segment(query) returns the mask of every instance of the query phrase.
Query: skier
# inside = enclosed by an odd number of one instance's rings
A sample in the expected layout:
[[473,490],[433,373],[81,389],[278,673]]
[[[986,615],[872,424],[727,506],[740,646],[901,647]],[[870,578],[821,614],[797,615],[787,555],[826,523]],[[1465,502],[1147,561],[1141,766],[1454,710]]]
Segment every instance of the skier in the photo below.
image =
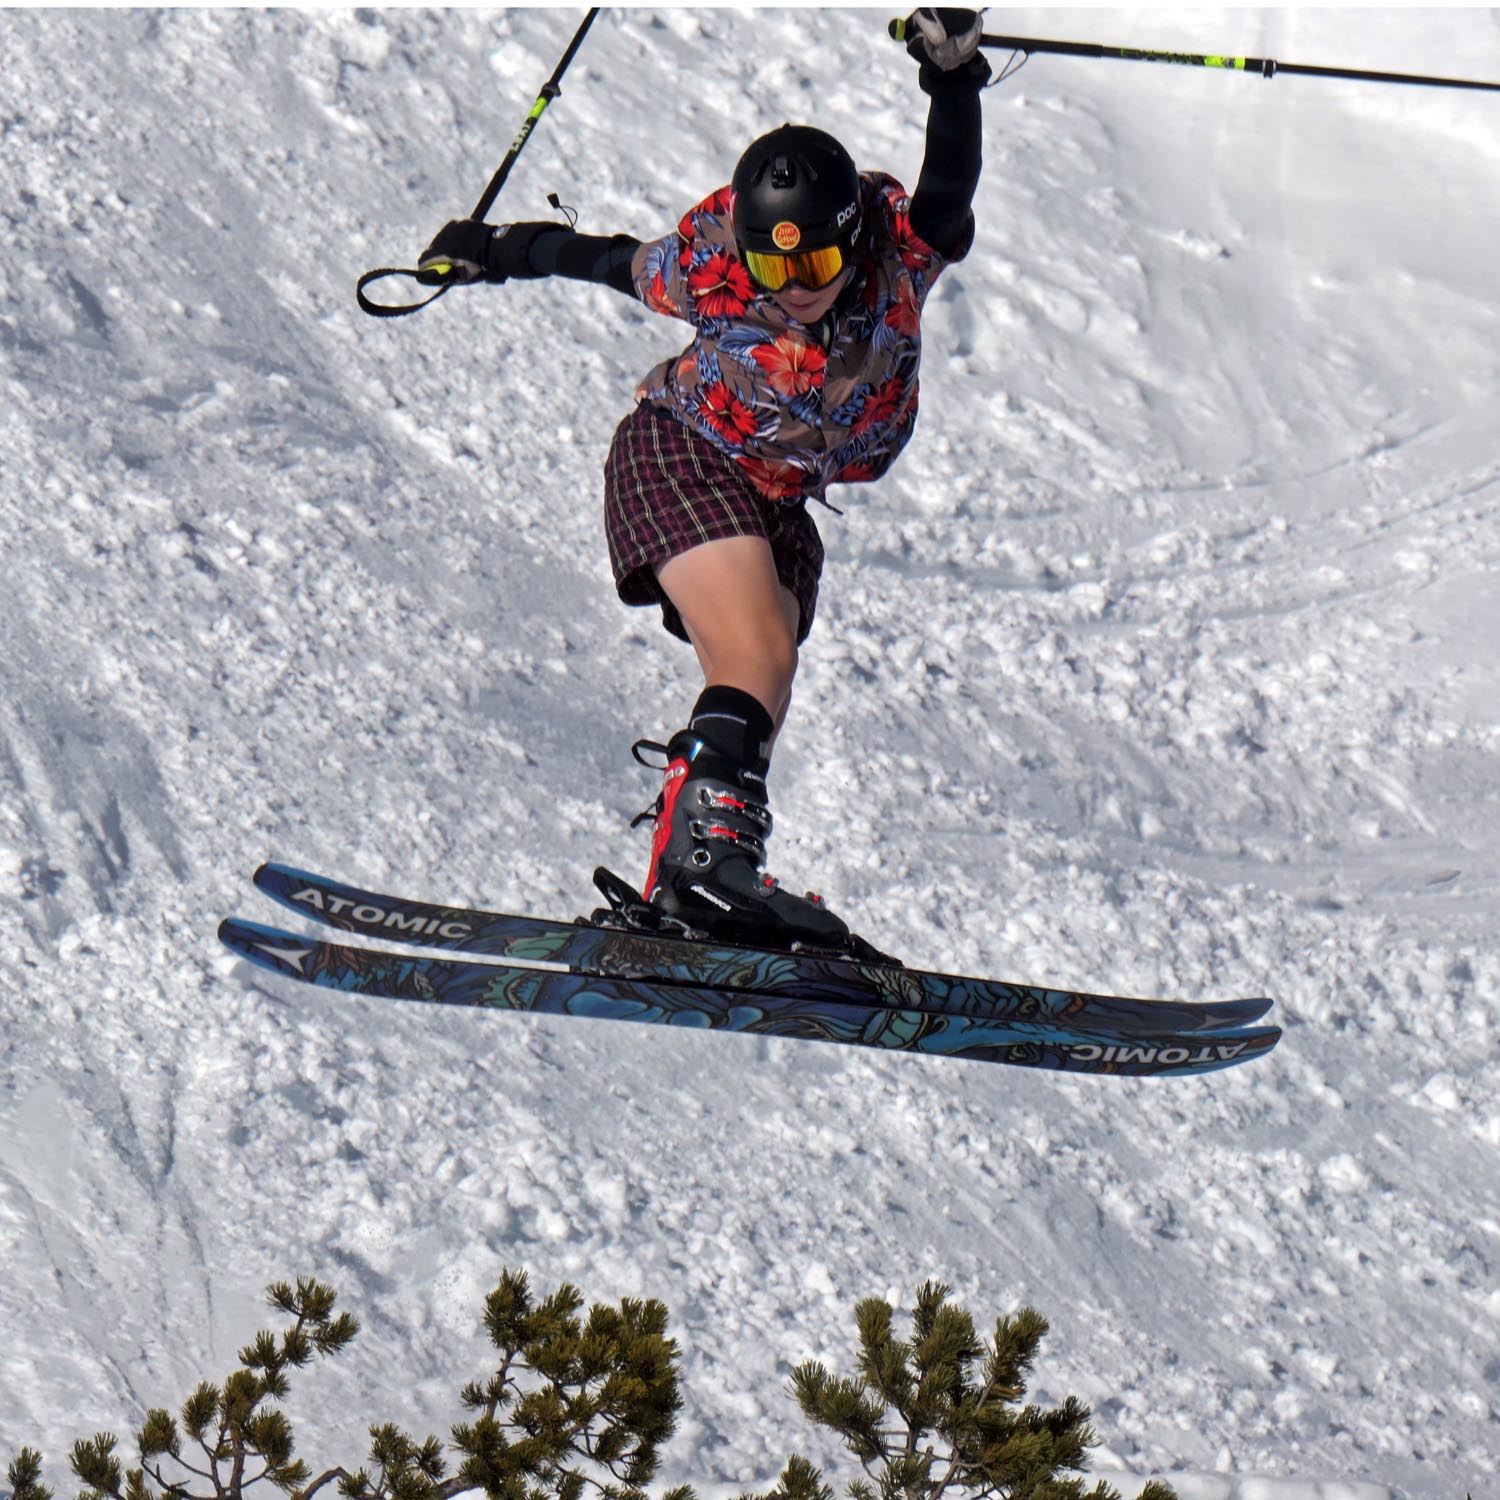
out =
[[665,755],[663,787],[655,805],[650,865],[642,893],[660,920],[729,942],[874,954],[816,895],[794,896],[763,870],[771,820],[766,789],[771,750],[788,711],[800,647],[813,623],[824,549],[805,502],[822,500],[828,484],[873,480],[888,470],[911,436],[917,412],[921,309],[938,273],[967,255],[975,235],[971,203],[982,165],[980,91],[990,77],[975,10],[920,9],[908,20],[909,51],[920,64],[919,85],[930,98],[924,163],[913,194],[883,172],[861,171],[834,137],[808,126],[786,124],[750,144],[729,183],[689,210],[674,231],[653,242],[582,234],[554,221],[497,225],[452,220],[422,253],[419,269],[447,264],[460,280],[496,282],[559,275],[609,286],[694,325],[692,344],[648,373],[612,442],[605,467],[605,524],[618,594],[629,605],[660,605],[665,629],[694,646],[706,684],[684,727],[664,746],[643,739],[635,748]]

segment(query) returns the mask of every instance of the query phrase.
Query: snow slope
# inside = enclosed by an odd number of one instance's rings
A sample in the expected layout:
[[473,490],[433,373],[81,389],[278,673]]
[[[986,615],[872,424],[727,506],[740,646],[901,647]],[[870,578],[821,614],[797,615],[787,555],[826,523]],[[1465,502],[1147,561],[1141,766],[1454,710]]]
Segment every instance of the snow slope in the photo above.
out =
[[[291,1409],[310,1462],[356,1462],[369,1419],[444,1433],[485,1354],[476,1310],[503,1265],[670,1303],[690,1400],[665,1476],[716,1494],[769,1482],[792,1447],[830,1459],[782,1391],[798,1360],[848,1356],[851,1303],[941,1276],[983,1317],[1031,1301],[1053,1321],[1035,1389],[1095,1405],[1102,1473],[1160,1473],[1203,1500],[1487,1496],[1500,1472],[1500,937],[1500,589],[1500,102],[1494,96],[1040,58],[987,98],[979,247],[933,294],[919,436],[887,481],[834,494],[823,599],[773,776],[779,874],[809,882],[909,962],[1136,992],[1276,994],[1287,1037],[1269,1061],[1199,1081],[1074,1080],[813,1047],[341,1001],[256,976],[215,949],[221,914],[269,917],[245,879],[267,855],[423,895],[573,915],[597,861],[634,873],[645,855],[627,820],[654,795],[628,744],[673,729],[698,688],[690,652],[614,601],[598,517],[602,454],[640,375],[684,334],[606,290],[551,283],[455,292],[415,319],[376,324],[352,302],[359,271],[407,259],[477,196],[575,25],[578,11],[1,11],[0,515],[0,1449],[39,1442],[64,1494],[67,1446],[100,1426],[123,1433],[235,1359],[272,1278],[323,1275],[367,1325],[352,1353],[295,1389]],[[911,183],[925,104],[878,11],[607,10],[500,201],[505,215],[540,217],[554,188],[592,230],[663,233],[761,128],[808,117]],[[1500,79],[1496,11],[1005,11],[1018,33]]]

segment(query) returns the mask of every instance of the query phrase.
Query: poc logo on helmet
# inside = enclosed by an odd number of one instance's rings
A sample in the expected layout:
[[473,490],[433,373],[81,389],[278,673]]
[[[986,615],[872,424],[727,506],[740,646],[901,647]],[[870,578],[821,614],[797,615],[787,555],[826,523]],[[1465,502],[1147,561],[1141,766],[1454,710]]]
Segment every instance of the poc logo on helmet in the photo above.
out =
[[857,200],[838,213],[835,226],[841,230],[858,212],[858,202]]

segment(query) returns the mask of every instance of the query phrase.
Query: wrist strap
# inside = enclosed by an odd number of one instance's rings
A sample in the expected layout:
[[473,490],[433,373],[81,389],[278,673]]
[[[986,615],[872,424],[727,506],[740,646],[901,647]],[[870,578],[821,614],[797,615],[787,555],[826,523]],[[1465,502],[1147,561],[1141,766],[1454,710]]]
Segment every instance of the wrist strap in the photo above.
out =
[[[356,291],[359,307],[369,315],[386,318],[409,314],[432,303],[458,282],[456,277],[439,280],[434,273],[402,268],[381,268],[364,273],[357,282]],[[437,289],[429,296],[415,303],[399,305],[385,305],[376,303],[365,295],[365,287],[374,281],[393,276],[408,277],[423,285],[432,285],[437,282]]]

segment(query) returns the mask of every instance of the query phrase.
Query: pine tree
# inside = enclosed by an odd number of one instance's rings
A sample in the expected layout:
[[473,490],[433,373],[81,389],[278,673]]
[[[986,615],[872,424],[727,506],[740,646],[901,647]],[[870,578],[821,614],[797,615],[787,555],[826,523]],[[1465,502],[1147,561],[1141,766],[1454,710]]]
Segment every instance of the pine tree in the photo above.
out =
[[[845,1489],[850,1500],[997,1500],[1119,1500],[1118,1492],[1101,1480],[1085,1493],[1083,1479],[1058,1475],[1084,1470],[1086,1449],[1097,1441],[1088,1425],[1089,1408],[1071,1395],[1055,1410],[1019,1404],[1048,1322],[1031,1307],[997,1321],[992,1342],[979,1340],[972,1315],[950,1301],[951,1287],[930,1281],[918,1290],[908,1339],[897,1338],[891,1304],[872,1297],[855,1308],[859,1347],[855,1376],[835,1377],[820,1362],[808,1361],[792,1372],[791,1392],[810,1421],[836,1432],[864,1472]],[[812,1463],[794,1454],[773,1490],[756,1500],[832,1500],[832,1492]],[[1143,1487],[1137,1500],[1176,1500],[1169,1486],[1153,1480]]]
[[304,1492],[310,1475],[304,1463],[293,1458],[292,1427],[282,1410],[265,1403],[282,1401],[290,1389],[288,1370],[304,1368],[316,1356],[329,1357],[346,1348],[359,1331],[358,1321],[349,1314],[334,1315],[335,1291],[306,1277],[294,1286],[279,1282],[266,1289],[268,1303],[294,1320],[280,1336],[264,1330],[239,1353],[240,1366],[219,1385],[202,1382],[183,1404],[176,1418],[164,1409],[150,1409],[137,1438],[140,1467],[126,1470],[115,1455],[116,1437],[105,1432],[74,1445],[69,1465],[84,1487],[78,1500],[242,1500],[246,1490],[264,1481],[289,1493]]
[[[451,1430],[458,1463],[453,1475],[436,1436],[419,1442],[391,1424],[371,1427],[368,1466],[353,1472],[334,1466],[315,1477],[294,1452],[292,1426],[279,1404],[289,1394],[289,1372],[344,1350],[358,1334],[357,1319],[335,1312],[336,1292],[310,1278],[267,1288],[268,1304],[293,1320],[280,1334],[263,1330],[239,1355],[240,1366],[219,1385],[201,1383],[177,1413],[151,1409],[137,1437],[139,1467],[125,1469],[108,1432],[74,1444],[69,1464],[83,1487],[77,1500],[251,1500],[248,1491],[263,1484],[305,1500],[335,1481],[342,1500],[445,1500],[478,1489],[490,1500],[644,1500],[681,1408],[678,1344],[667,1335],[667,1310],[655,1300],[585,1305],[579,1289],[567,1283],[538,1301],[524,1272],[506,1271],[486,1301],[483,1320],[497,1357],[493,1370],[460,1391],[470,1419]],[[791,1391],[808,1418],[837,1432],[865,1472],[847,1485],[848,1500],[1024,1500],[1119,1500],[1102,1481],[1085,1494],[1082,1479],[1057,1476],[1084,1469],[1089,1410],[1071,1396],[1057,1410],[1018,1406],[1047,1323],[1030,1307],[997,1322],[992,1343],[979,1341],[972,1316],[949,1302],[950,1288],[929,1282],[917,1294],[910,1339],[896,1338],[890,1304],[870,1298],[855,1308],[860,1348],[855,1377],[837,1378],[813,1361],[793,1373]],[[771,1492],[740,1500],[833,1500],[833,1491],[810,1461],[793,1454]],[[52,1500],[36,1450],[23,1449],[8,1470],[13,1500]],[[1169,1487],[1152,1482],[1137,1500],[1176,1500]],[[690,1487],[668,1489],[659,1500],[696,1500]]]
[[[666,1333],[668,1314],[662,1302],[624,1299],[617,1308],[596,1304],[581,1322],[582,1295],[568,1283],[538,1304],[531,1294],[525,1272],[506,1272],[485,1305],[484,1322],[501,1362],[486,1382],[465,1385],[460,1397],[475,1419],[452,1430],[455,1444],[464,1457],[455,1481],[441,1492],[447,1497],[477,1486],[494,1500],[580,1500],[591,1489],[603,1500],[646,1500],[644,1487],[657,1473],[660,1446],[672,1435],[682,1403],[677,1372],[679,1349]],[[694,1500],[691,1489],[669,1490],[662,1500]]]
[[[450,1478],[439,1438],[418,1442],[392,1424],[370,1427],[369,1466],[353,1472],[334,1466],[316,1477],[295,1457],[291,1423],[278,1405],[289,1392],[288,1371],[345,1349],[359,1331],[356,1318],[334,1314],[335,1291],[311,1279],[267,1290],[268,1303],[294,1320],[280,1335],[264,1330],[239,1354],[240,1366],[219,1386],[203,1382],[174,1417],[164,1409],[150,1410],[138,1435],[139,1467],[126,1469],[116,1455],[116,1436],[105,1432],[74,1445],[69,1466],[84,1486],[77,1500],[247,1500],[247,1492],[264,1482],[296,1500],[309,1500],[332,1481],[346,1500],[445,1500],[475,1488],[496,1500],[643,1500],[681,1406],[677,1344],[666,1336],[667,1311],[661,1302],[624,1299],[618,1307],[595,1305],[580,1319],[583,1297],[569,1284],[537,1302],[524,1272],[506,1272],[486,1303],[484,1321],[499,1358],[493,1373],[464,1387],[460,1398],[475,1418],[452,1432],[462,1463]],[[14,1500],[54,1500],[40,1480],[41,1457],[25,1448],[8,1470]],[[669,1490],[661,1500],[695,1500],[689,1488]]]

